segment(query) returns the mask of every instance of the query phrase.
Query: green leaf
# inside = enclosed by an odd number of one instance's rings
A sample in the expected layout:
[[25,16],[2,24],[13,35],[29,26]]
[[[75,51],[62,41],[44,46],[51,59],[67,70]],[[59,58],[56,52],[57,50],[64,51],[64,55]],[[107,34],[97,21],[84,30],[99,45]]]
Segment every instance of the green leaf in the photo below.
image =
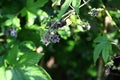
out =
[[104,42],[108,41],[106,34],[102,35],[104,36],[98,36],[94,41],[95,43]]
[[10,26],[14,23],[12,21],[14,17],[13,15],[5,15],[7,16],[7,20],[5,21],[3,25],[6,26]]
[[20,12],[22,17],[26,16],[27,14],[27,8],[25,7],[20,11],[22,12]]
[[51,78],[46,71],[42,68],[38,66],[26,66],[28,67],[17,68],[19,67],[14,67],[10,69],[7,69],[6,72],[6,79],[4,78],[1,80],[53,80]]
[[48,18],[48,14],[44,11],[42,10],[38,10],[37,14],[39,17],[39,19],[40,21],[46,19],[44,18]]
[[24,49],[25,47],[30,50],[33,51],[35,51],[36,47],[34,43],[31,41],[25,41],[21,43],[20,46],[20,47]]
[[105,63],[106,63],[109,57],[109,56],[111,49],[111,44],[110,43],[106,43],[104,46],[104,47],[102,51],[102,56]]
[[38,0],[33,4],[37,6],[35,7],[39,7],[39,8],[44,6],[48,1],[49,0]]
[[36,46],[40,46],[41,42],[40,41],[40,32],[34,30],[28,29],[21,29],[23,30],[19,31],[18,36],[19,40],[24,41],[32,41]]
[[63,39],[66,39],[71,36],[71,34],[69,26],[63,26],[58,32]]
[[94,58],[94,64],[96,62],[101,52],[104,47],[104,45],[105,44],[101,43],[97,45],[96,44],[94,51],[93,60]]
[[61,2],[61,0],[52,0],[53,3],[52,6],[59,6]]
[[102,36],[97,37],[94,41],[96,43],[98,43],[96,47],[95,45],[94,54],[94,62],[96,62],[96,61],[102,51],[102,57],[105,63],[106,63],[109,57],[109,55],[112,51],[112,47],[110,41],[108,40],[106,35],[105,34]]
[[25,28],[28,28],[26,29],[36,30],[40,30],[40,29],[39,25],[35,24],[32,25]]
[[12,23],[11,19],[9,19],[4,22],[4,26],[10,26]]
[[81,0],[72,0],[72,5],[76,12],[79,13],[79,7],[81,3]]
[[115,61],[111,60],[110,61],[106,63],[106,67],[107,65],[110,66],[114,66],[114,62]]
[[19,27],[20,29],[20,19],[18,17],[14,17],[12,21],[12,23],[15,27]]
[[37,16],[29,11],[27,11],[27,27],[28,27],[34,24],[34,21],[36,17]]
[[34,3],[33,5],[34,1],[35,0],[27,0],[26,5],[27,6],[34,6]]
[[19,46],[19,52],[17,57],[18,59],[16,66],[25,65],[33,65],[37,64],[43,55],[44,54],[38,54],[35,52],[33,52],[37,49],[36,48],[35,44],[31,41],[26,41],[22,42]]
[[13,26],[11,27],[17,27],[15,28],[21,29],[20,26],[20,19],[16,16],[11,15],[7,15],[8,19],[4,22],[3,26],[11,26],[9,27]]
[[6,80],[5,77],[5,67],[4,66],[0,66],[0,80]]
[[19,51],[18,46],[19,45],[13,45],[9,51],[8,50],[8,55],[6,57],[7,62],[12,65],[14,65],[17,61],[17,55]]
[[15,67],[14,68],[8,69],[6,69],[6,80],[22,80],[20,79],[24,80],[23,73],[21,73],[19,69]]
[[21,69],[21,71],[24,75],[24,79],[27,80],[53,80],[51,78],[44,69],[38,66],[31,66],[27,67],[23,68],[25,69]]
[[43,55],[41,54],[39,54],[34,52],[30,52],[28,53],[24,53],[24,55],[22,55],[19,59],[17,64],[18,66],[25,65],[36,65],[40,60]]
[[[12,72],[10,69],[6,69],[5,74],[6,75],[5,80],[12,80],[12,75],[13,77]],[[17,76],[16,75],[16,77],[17,77]]]
[[28,10],[33,13],[36,13],[38,9],[44,6],[48,1],[49,0],[37,0],[35,3],[34,0],[27,0],[27,6],[26,4],[27,10]]
[[0,66],[2,66],[4,62],[4,56],[0,56]]
[[61,7],[61,9],[58,15],[58,19],[61,19],[64,13],[65,13],[69,6],[72,1],[73,0],[65,0],[65,1]]

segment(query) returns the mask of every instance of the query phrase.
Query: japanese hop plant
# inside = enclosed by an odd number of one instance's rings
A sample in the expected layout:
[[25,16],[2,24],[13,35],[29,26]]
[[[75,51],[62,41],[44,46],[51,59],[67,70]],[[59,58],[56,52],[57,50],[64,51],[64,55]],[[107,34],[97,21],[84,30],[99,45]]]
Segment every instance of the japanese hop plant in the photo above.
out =
[[[42,51],[38,52],[37,49],[40,46],[49,45],[52,43],[59,43],[60,41],[60,37],[66,40],[68,38],[74,34],[74,33],[83,32],[90,30],[91,27],[89,22],[87,21],[82,21],[80,18],[79,13],[80,8],[86,5],[90,0],[86,1],[86,2],[79,0],[65,0],[64,2],[61,0],[32,0],[8,0],[6,1],[2,0],[0,3],[0,31],[1,29],[0,38],[0,80],[52,80],[50,76],[48,74],[43,68],[38,65],[38,63],[42,57],[44,55]],[[112,48],[111,44],[106,34],[102,36],[99,36],[94,42],[96,45],[94,52],[94,61],[95,63],[101,54],[105,62],[107,62],[109,55],[110,51],[111,53]],[[95,17],[99,17],[99,12],[104,11],[104,9],[101,9],[89,8],[88,15],[90,14],[90,15]],[[57,9],[56,10],[57,7],[61,7]],[[48,3],[53,3],[51,4]]]

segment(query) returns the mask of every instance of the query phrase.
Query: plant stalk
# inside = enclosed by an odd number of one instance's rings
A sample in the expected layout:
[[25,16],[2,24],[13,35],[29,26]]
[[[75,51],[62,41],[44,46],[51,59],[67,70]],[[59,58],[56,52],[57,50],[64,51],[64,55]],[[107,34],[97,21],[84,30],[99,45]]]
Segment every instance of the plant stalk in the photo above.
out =
[[99,60],[98,73],[97,80],[102,80],[103,72],[104,67],[104,63],[102,57],[100,57]]

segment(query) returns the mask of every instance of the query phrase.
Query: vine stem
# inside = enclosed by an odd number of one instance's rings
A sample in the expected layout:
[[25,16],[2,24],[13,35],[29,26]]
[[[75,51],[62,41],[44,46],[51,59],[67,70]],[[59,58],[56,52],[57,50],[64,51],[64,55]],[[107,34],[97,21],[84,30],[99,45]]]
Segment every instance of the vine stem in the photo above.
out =
[[90,0],[87,1],[83,0],[84,3],[79,6],[79,8],[80,8],[87,4]]
[[120,30],[118,26],[114,20],[113,19],[108,10],[107,10],[105,5],[104,5],[102,0],[101,1],[103,9],[104,7],[105,12],[110,19],[111,19],[113,24],[118,30],[120,33]]
[[[104,61],[103,61],[103,58],[101,56],[99,57],[98,76],[97,76],[97,80],[102,80],[103,74],[104,73]],[[105,12],[109,18],[109,19],[111,19],[113,22],[112,18],[102,1],[102,0],[101,0],[102,6],[105,9]],[[106,21],[104,21],[105,22],[104,24],[104,26],[105,27],[103,31],[104,34],[107,34],[107,27],[108,27],[108,25],[106,25],[107,24]],[[116,25],[114,21],[114,24]],[[106,20],[106,19],[105,19]]]
[[103,68],[104,64],[102,57],[99,57],[99,61],[98,72],[97,80],[101,80],[103,75],[103,71],[104,67]]

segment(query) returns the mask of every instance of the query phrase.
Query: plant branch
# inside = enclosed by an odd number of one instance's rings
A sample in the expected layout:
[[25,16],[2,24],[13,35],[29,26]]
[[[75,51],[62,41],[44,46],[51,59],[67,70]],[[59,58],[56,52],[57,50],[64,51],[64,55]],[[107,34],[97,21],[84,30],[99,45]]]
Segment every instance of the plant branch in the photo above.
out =
[[103,70],[104,66],[103,68],[104,63],[102,57],[100,57],[99,60],[98,73],[98,75],[97,80],[101,80],[101,79],[103,75],[102,76],[103,72]]
[[89,2],[91,1],[89,0],[87,1],[83,0],[84,3],[78,7],[80,8],[84,6]]

